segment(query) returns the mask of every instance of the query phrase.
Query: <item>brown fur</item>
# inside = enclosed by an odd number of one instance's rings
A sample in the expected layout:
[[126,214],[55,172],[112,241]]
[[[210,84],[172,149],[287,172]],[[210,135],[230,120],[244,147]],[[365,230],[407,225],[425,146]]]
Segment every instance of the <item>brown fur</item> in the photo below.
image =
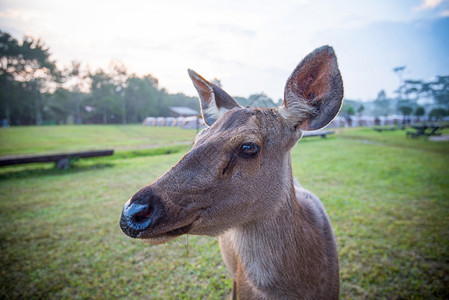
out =
[[[234,280],[233,298],[246,299],[337,299],[339,291],[338,258],[335,239],[326,211],[318,198],[300,186],[292,176],[290,150],[302,136],[301,126],[324,126],[334,117],[341,105],[342,90],[333,90],[334,87],[342,87],[340,76],[333,51],[330,47],[323,47],[311,54],[295,70],[286,85],[288,97],[280,108],[241,108],[200,76],[192,71],[188,71],[200,94],[217,107],[208,107],[210,127],[199,133],[191,150],[168,172],[134,196],[125,206],[147,201],[157,201],[160,217],[136,236],[154,244],[165,242],[182,234],[218,236],[223,258]],[[258,145],[259,153],[249,158],[241,153],[243,144]],[[331,108],[321,106],[313,103],[327,103]]]

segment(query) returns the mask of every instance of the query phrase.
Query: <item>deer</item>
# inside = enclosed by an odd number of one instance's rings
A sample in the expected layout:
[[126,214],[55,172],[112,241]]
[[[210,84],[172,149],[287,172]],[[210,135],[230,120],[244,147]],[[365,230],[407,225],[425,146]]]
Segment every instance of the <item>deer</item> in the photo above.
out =
[[319,198],[301,186],[293,176],[290,151],[298,142],[304,131],[318,130],[328,125],[341,109],[343,96],[343,84],[334,49],[329,46],[322,46],[309,54],[298,64],[286,82],[283,103],[276,108],[242,107],[221,88],[189,69],[188,73],[199,95],[202,116],[207,127],[198,133],[189,152],[172,168],[152,183],[138,191],[124,205],[120,220],[120,227],[126,235],[154,245],[165,243],[184,234],[218,237],[222,258],[233,279],[231,299],[339,299],[339,271],[336,239],[327,213]]

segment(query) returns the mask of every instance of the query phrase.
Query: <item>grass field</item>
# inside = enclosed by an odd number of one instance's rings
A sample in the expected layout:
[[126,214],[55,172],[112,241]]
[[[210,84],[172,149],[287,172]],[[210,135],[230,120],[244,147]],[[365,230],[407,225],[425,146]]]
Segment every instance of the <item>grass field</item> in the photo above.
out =
[[[63,150],[113,148],[120,149],[115,157],[80,160],[68,171],[57,170],[50,164],[8,167],[0,169],[0,273],[0,298],[13,299],[116,299],[220,299],[230,291],[231,282],[220,256],[217,239],[203,237],[182,237],[164,245],[150,246],[124,236],[117,224],[124,202],[140,188],[160,176],[181,158],[188,148],[184,143],[192,139],[196,132],[173,128],[146,128],[138,126],[64,126],[60,127],[25,127],[0,130],[0,155],[51,152]],[[342,299],[444,299],[449,297],[449,143],[406,139],[403,131],[377,133],[369,129],[350,129],[325,139],[313,138],[301,140],[292,152],[294,174],[301,183],[321,198],[330,216],[338,241]],[[170,151],[147,150],[162,146]]]
[[112,148],[120,150],[130,150],[141,149],[164,146],[168,144],[181,143],[192,141],[196,134],[196,130],[181,130],[175,127],[146,127],[139,125],[81,125],[75,126],[42,126],[12,127],[5,130],[0,130],[0,156],[26,154],[60,152],[69,151],[103,149]]

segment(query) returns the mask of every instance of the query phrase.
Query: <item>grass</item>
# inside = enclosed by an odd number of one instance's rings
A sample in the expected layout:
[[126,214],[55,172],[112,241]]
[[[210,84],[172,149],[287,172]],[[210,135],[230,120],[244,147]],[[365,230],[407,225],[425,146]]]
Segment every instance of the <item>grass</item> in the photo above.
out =
[[[220,299],[230,291],[231,282],[220,256],[217,239],[191,236],[179,238],[165,245],[149,246],[125,236],[117,226],[123,203],[136,191],[161,175],[178,161],[187,150],[185,146],[174,145],[162,150],[122,150],[116,157],[80,160],[69,171],[60,171],[47,164],[0,168],[0,264],[0,298],[21,299],[39,298],[50,299],[108,299],[112,298],[133,299]],[[338,241],[342,299],[441,299],[449,297],[449,202],[448,142],[435,143],[424,140],[406,140],[404,132],[372,132],[367,129],[350,129],[325,139],[309,138],[302,140],[292,151],[294,175],[305,186],[321,198],[330,216]],[[131,142],[121,141],[122,145],[144,145],[145,137],[137,138],[133,126],[112,129],[119,126],[81,126],[87,136],[103,136],[105,143],[116,147],[108,133],[124,131],[121,139],[125,139],[129,127]],[[183,132],[176,132],[176,137],[169,138],[170,128],[159,128],[157,133],[163,141],[155,141],[153,145],[174,144],[185,137]],[[57,141],[45,141],[46,147],[36,142],[32,146],[35,151],[47,151],[50,144],[53,150],[59,149]],[[16,154],[10,145],[6,150],[2,142],[0,153]],[[71,150],[81,144],[66,142],[61,147]],[[23,150],[24,143],[16,136],[19,153]],[[35,127],[20,128],[22,136],[31,136],[25,132]],[[157,136],[151,129],[145,128],[150,136]],[[98,144],[97,138],[92,138],[90,144]],[[83,147],[90,147],[86,137]],[[105,132],[95,135],[90,130]]]
[[[417,150],[428,151],[449,154],[449,150],[448,143],[440,142],[429,142],[426,137],[421,137],[413,139],[405,137],[407,131],[413,131],[412,129],[406,130],[401,130],[377,132],[369,128],[350,128],[341,131],[341,137],[349,139],[353,139],[361,141],[381,144],[385,144],[392,147],[405,148],[411,148]],[[440,131],[445,135],[449,135],[449,129],[444,129]]]
[[[341,295],[347,299],[353,298],[364,299],[401,298],[436,299],[448,297],[449,271],[448,263],[449,243],[449,175],[447,154],[422,149],[435,147],[441,150],[440,145],[422,145],[421,141],[417,141],[417,148],[413,147],[414,141],[397,141],[401,138],[395,134],[382,137],[383,143],[366,143],[366,140],[376,142],[365,128],[344,133],[330,141],[315,141],[314,144],[323,143],[325,148],[320,151],[309,145],[306,140],[293,151],[293,167],[296,175],[304,186],[319,195],[329,214],[339,243],[340,272],[342,287]],[[345,138],[349,135],[357,135],[364,139]],[[443,143],[445,147],[447,152],[448,143]]]
[[0,129],[0,156],[24,154],[30,154],[99,149],[112,148],[119,150],[129,150],[144,149],[164,146],[175,143],[187,143],[192,141],[196,134],[196,130],[185,130],[178,127],[147,127],[139,125],[65,125],[63,126],[45,126],[13,127],[5,129]]

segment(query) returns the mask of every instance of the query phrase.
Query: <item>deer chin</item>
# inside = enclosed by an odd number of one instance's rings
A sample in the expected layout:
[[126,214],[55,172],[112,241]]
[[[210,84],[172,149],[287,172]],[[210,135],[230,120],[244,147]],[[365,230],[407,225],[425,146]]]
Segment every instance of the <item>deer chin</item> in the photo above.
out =
[[167,236],[165,237],[160,237],[150,238],[146,238],[142,239],[143,242],[147,244],[153,245],[157,245],[166,243],[176,238],[177,237],[171,237]]
[[192,222],[191,222],[184,226],[169,230],[165,232],[154,235],[148,232],[148,233],[143,232],[138,238],[142,239],[143,242],[149,244],[154,245],[163,244],[168,242],[182,235],[187,234],[192,230],[192,228],[199,218],[197,218]]

